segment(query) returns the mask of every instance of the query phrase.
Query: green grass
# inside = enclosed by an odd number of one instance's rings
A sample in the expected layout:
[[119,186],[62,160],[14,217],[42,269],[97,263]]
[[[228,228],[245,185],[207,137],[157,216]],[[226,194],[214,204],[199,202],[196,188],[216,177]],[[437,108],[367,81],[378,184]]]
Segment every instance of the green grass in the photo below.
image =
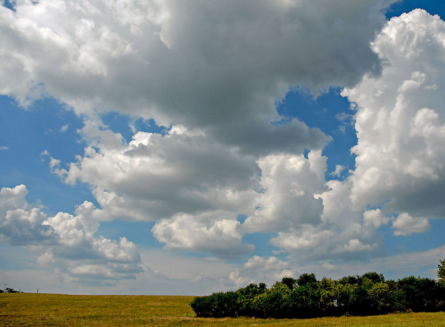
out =
[[195,297],[179,296],[88,296],[45,294],[0,294],[0,326],[445,326],[445,313],[408,313],[363,317],[340,317],[308,319],[296,319],[292,320],[239,318],[231,319],[196,318],[188,303]]

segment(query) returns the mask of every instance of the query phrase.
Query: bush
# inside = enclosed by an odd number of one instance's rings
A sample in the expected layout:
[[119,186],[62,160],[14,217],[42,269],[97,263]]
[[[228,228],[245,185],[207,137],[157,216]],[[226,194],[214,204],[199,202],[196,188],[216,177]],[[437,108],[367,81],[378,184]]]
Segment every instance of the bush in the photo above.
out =
[[[265,283],[251,284],[239,289],[235,292],[215,293],[209,296],[195,298],[190,304],[198,317],[226,317],[247,316],[283,318],[288,317],[309,317],[330,315],[359,314],[371,314],[388,313],[398,311],[436,311],[445,309],[445,279],[441,278],[439,282],[428,278],[407,277],[396,281],[392,280],[385,281],[384,275],[374,272],[369,272],[361,276],[349,276],[336,280],[325,278],[318,282],[314,273],[304,273],[297,279],[290,277],[284,277],[281,282],[277,282],[268,290]],[[444,260],[440,264],[444,266]]]
[[228,292],[224,293],[222,292],[220,293],[213,293],[212,295],[203,297],[198,297],[193,300],[191,304],[192,309],[194,310],[198,317],[237,317],[239,309],[238,304],[238,296],[236,292]]
[[253,283],[244,288],[241,288],[236,292],[238,296],[238,314],[242,316],[254,316],[255,314],[252,306],[252,302],[255,297],[266,292],[267,291],[266,286],[263,282],[259,286]]

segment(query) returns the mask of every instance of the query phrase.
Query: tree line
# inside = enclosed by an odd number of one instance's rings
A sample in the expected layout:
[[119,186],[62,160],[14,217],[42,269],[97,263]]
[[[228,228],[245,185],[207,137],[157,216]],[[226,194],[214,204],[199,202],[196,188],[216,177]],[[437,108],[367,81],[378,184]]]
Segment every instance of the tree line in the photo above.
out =
[[196,297],[190,304],[198,317],[234,317],[243,316],[265,318],[295,318],[348,315],[370,315],[406,311],[445,311],[445,260],[440,261],[438,274],[439,282],[433,279],[416,277],[412,276],[396,280],[385,280],[384,276],[375,272],[368,272],[361,276],[349,276],[336,280],[324,277],[318,281],[314,273],[303,273],[299,278],[285,277],[268,289],[264,283],[252,284],[234,291],[214,293],[208,296]]
[[16,290],[12,288],[7,287],[6,286],[4,290],[0,289],[0,293],[22,293],[21,290]]

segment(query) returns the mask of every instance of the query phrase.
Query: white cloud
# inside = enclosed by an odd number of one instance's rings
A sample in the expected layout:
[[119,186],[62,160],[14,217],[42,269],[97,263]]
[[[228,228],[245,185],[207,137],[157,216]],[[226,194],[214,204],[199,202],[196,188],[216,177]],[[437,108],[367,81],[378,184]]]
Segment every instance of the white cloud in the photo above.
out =
[[352,259],[363,259],[372,257],[387,256],[383,238],[376,230],[391,221],[389,217],[396,213],[399,217],[392,225],[396,235],[408,235],[414,232],[426,232],[430,227],[428,218],[445,217],[445,209],[441,196],[445,180],[445,151],[443,145],[444,114],[440,89],[445,87],[445,80],[441,71],[445,70],[444,47],[445,23],[421,10],[417,10],[397,18],[393,18],[372,45],[380,57],[388,62],[380,77],[366,76],[358,86],[342,93],[356,104],[356,125],[358,144],[351,150],[356,156],[356,168],[344,182],[333,180],[326,183],[328,190],[322,190],[316,197],[323,202],[321,223],[301,226],[295,229],[289,228],[271,239],[271,244],[287,251],[301,260]]
[[192,216],[188,215],[179,215],[167,220],[160,221],[152,228],[153,235],[162,243],[166,243],[166,249],[174,249],[179,250],[208,252],[213,253],[222,257],[251,253],[255,247],[250,244],[242,244],[243,235],[240,231],[240,222],[231,218],[223,220],[224,212],[219,213],[217,211],[214,218],[207,215]]
[[382,10],[397,0],[364,1],[346,0],[237,1],[212,3],[179,0],[117,1],[86,0],[79,3],[66,0],[42,0],[37,3],[27,0],[16,3],[15,12],[0,7],[0,26],[2,34],[0,76],[0,93],[15,97],[21,105],[26,106],[36,99],[48,94],[74,108],[75,112],[95,117],[97,111],[116,111],[136,117],[153,118],[161,125],[185,125],[188,129],[203,128],[221,142],[239,147],[243,152],[261,154],[279,151],[302,152],[304,148],[321,149],[329,139],[317,129],[308,129],[306,125],[296,120],[288,124],[271,125],[270,121],[280,119],[275,110],[276,102],[282,100],[289,87],[302,86],[317,92],[334,85],[339,87],[355,85],[365,73],[379,74],[381,63],[369,44],[385,22]]
[[9,147],[5,146],[0,146],[0,151],[5,151],[9,149]]
[[368,244],[364,244],[357,239],[353,239],[349,241],[347,245],[344,246],[344,249],[349,252],[359,252],[363,251],[372,250],[372,247]]
[[[35,251],[42,253],[36,260],[39,265],[58,269],[69,279],[76,279],[82,284],[94,277],[97,283],[101,283],[101,279],[106,282],[123,278],[133,278],[135,274],[141,272],[140,263],[140,256],[136,246],[125,238],[121,238],[119,243],[102,237],[95,238],[94,235],[100,225],[91,216],[93,204],[86,202],[76,209],[76,216],[60,212],[53,217],[48,217],[38,208],[28,204],[26,200],[27,190],[23,184],[13,188],[2,188],[0,192],[0,237],[9,244],[14,245],[28,246]],[[87,274],[82,272],[91,271]]]
[[356,168],[351,179],[351,198],[354,206],[379,206],[383,204],[382,212],[404,212],[413,216],[430,218],[445,217],[445,206],[440,195],[445,185],[445,149],[443,145],[445,134],[445,113],[443,105],[443,90],[445,86],[445,61],[443,55],[445,48],[445,23],[437,16],[431,16],[421,9],[391,19],[373,43],[373,48],[380,57],[387,62],[381,77],[377,78],[368,76],[355,88],[343,91],[343,95],[356,104],[356,126],[358,143],[352,150],[356,156]]
[[[24,107],[46,93],[71,106],[77,114],[86,114],[85,127],[79,132],[87,143],[85,153],[67,167],[60,161],[50,157],[50,168],[67,183],[81,182],[90,185],[100,209],[87,202],[78,207],[75,215],[61,213],[49,218],[40,210],[25,203],[26,188],[2,189],[6,204],[0,204],[3,239],[12,244],[44,244],[38,263],[59,265],[61,278],[71,281],[102,276],[111,279],[134,277],[138,271],[138,251],[134,245],[123,237],[119,242],[93,237],[98,227],[97,220],[157,221],[151,232],[167,249],[206,252],[222,257],[249,253],[253,247],[242,242],[246,233],[275,232],[270,244],[290,253],[292,259],[317,261],[317,269],[334,270],[326,260],[360,260],[386,256],[383,236],[375,230],[390,222],[389,214],[399,214],[392,226],[397,236],[427,231],[429,218],[444,217],[445,209],[441,195],[445,185],[444,112],[441,89],[445,87],[443,54],[445,26],[441,20],[419,10],[391,20],[377,37],[371,50],[369,43],[384,24],[384,15],[379,11],[393,1],[349,0],[256,1],[213,2],[173,1],[80,2],[43,0],[33,6],[29,0],[18,2],[16,14],[0,7],[0,31],[4,37],[0,50],[0,93],[15,97]],[[344,181],[325,181],[326,160],[321,151],[329,137],[297,120],[277,125],[276,105],[290,88],[297,85],[309,88],[315,93],[330,86],[350,87],[342,93],[356,104],[355,127],[357,131],[356,170]],[[128,144],[121,135],[108,130],[97,118],[99,113],[113,110],[138,118],[154,118],[158,123],[173,126],[166,135],[137,132]],[[268,278],[297,273],[301,267],[291,267],[277,258],[252,257],[240,270],[233,269],[227,278],[237,285],[252,280],[257,272]],[[339,177],[344,168],[339,164],[331,175]],[[240,213],[248,217],[242,225],[236,218]],[[70,260],[79,255],[82,262],[74,266]],[[386,63],[380,77],[380,59]],[[153,270],[152,275],[161,279],[164,275]],[[302,154],[305,147],[310,150],[307,158]],[[336,117],[342,121],[348,119],[347,114]]]
[[[297,277],[304,273],[314,273],[319,281],[322,277],[339,278],[351,275],[361,275],[365,273],[375,271],[380,273],[384,273],[386,278],[392,279],[405,277],[409,275],[417,275],[421,272],[431,278],[437,278],[437,269],[430,270],[432,265],[436,266],[443,258],[445,254],[445,245],[425,251],[413,252],[390,256],[377,258],[373,258],[367,262],[355,261],[346,262],[340,261],[336,264],[325,262],[322,265],[321,262],[303,263],[298,260],[291,259],[275,269],[270,270],[268,262],[272,260],[281,261],[274,257],[266,258],[255,256],[248,260],[243,266],[231,271],[228,275],[227,273],[228,281],[234,287],[246,286],[248,282],[265,282],[270,286],[276,281],[280,281],[283,276],[283,272],[289,276]],[[259,263],[251,267],[248,263],[252,262]],[[350,242],[353,244],[359,244],[356,242]],[[285,265],[285,269],[283,271],[283,265]]]
[[60,132],[63,133],[64,133],[68,130],[69,126],[67,123],[66,125],[65,125],[60,128]]
[[68,183],[73,184],[78,180],[91,185],[95,196],[102,208],[93,211],[94,218],[101,220],[124,219],[149,221],[170,218],[180,214],[196,215],[223,211],[227,213],[227,218],[232,220],[250,204],[255,193],[252,189],[257,183],[258,168],[253,157],[240,154],[237,149],[225,146],[217,142],[203,132],[189,131],[184,128],[176,126],[166,135],[137,132],[129,144],[125,143],[121,135],[91,127],[88,123],[83,130],[84,136],[90,144],[85,150],[85,157],[78,157],[78,163],[71,163],[68,170],[52,165],[53,170]]
[[325,263],[321,265],[323,266],[322,267],[328,271],[334,271],[339,268],[337,267],[336,266],[329,263]]
[[287,230],[307,224],[313,225],[320,223],[320,219],[323,208],[322,201],[313,195],[324,190],[324,176],[326,169],[326,157],[321,156],[321,151],[311,151],[307,159],[302,155],[272,155],[259,159],[258,164],[261,170],[260,191],[256,197],[256,211],[253,216],[248,217],[243,225],[243,229],[247,232],[269,232]]
[[[51,158],[50,167],[69,184],[79,180],[90,185],[101,208],[95,208],[90,204],[89,215],[99,220],[121,219],[157,222],[152,230],[154,236],[169,249],[212,253],[221,257],[227,257],[249,253],[253,250],[253,245],[243,244],[244,234],[262,232],[279,232],[271,241],[272,245],[306,259],[337,257],[359,259],[362,251],[368,255],[384,255],[383,239],[374,232],[375,226],[363,221],[362,209],[352,210],[349,198],[347,185],[333,181],[326,183],[325,178],[327,158],[321,155],[321,151],[312,150],[307,156],[290,154],[273,154],[257,159],[218,142],[199,130],[189,130],[181,126],[175,126],[165,135],[137,132],[128,145],[120,135],[104,130],[90,122],[80,132],[89,144],[83,157],[78,157],[78,162],[70,164],[68,169],[63,169],[60,162]],[[242,213],[248,218],[241,224],[236,218]],[[361,246],[351,247],[350,240],[357,240]]]
[[331,172],[330,175],[336,177],[340,177],[341,173],[343,172],[346,167],[342,165],[336,165],[335,171]]
[[380,209],[374,209],[376,210],[371,210],[365,211],[363,215],[364,221],[364,225],[367,226],[371,226],[377,229],[384,225],[388,224],[391,218],[387,217],[383,216],[383,215]]
[[395,229],[394,235],[398,235],[407,236],[414,233],[423,233],[427,231],[431,228],[428,219],[424,218],[412,218],[409,214],[405,213],[401,213],[396,220],[392,223],[392,228]]

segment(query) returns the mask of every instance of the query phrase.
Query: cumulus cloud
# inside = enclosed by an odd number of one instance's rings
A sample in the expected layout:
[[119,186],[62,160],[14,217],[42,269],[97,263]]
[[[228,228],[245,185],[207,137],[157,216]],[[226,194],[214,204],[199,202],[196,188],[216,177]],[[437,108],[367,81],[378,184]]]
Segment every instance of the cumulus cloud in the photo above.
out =
[[[338,278],[350,275],[353,272],[360,275],[372,271],[384,272],[386,277],[395,278],[397,276],[405,276],[409,274],[427,273],[430,278],[437,278],[437,269],[431,271],[430,267],[435,266],[444,257],[445,251],[445,245],[425,251],[419,251],[384,257],[374,258],[365,262],[355,261],[346,262],[336,261],[340,264],[335,264],[328,262],[307,262],[303,263],[297,260],[290,260],[283,262],[277,258],[273,257],[268,258],[264,257],[255,256],[247,260],[244,265],[237,268],[228,273],[226,277],[229,284],[233,287],[245,286],[249,282],[265,282],[270,286],[276,281],[280,281],[283,276],[292,276],[297,277],[304,273],[313,272],[319,280],[323,277]],[[276,266],[269,264],[275,262]],[[240,284],[241,280],[245,283]]]
[[[369,46],[386,21],[381,11],[394,1],[349,0],[255,1],[201,2],[168,0],[160,1],[41,1],[37,4],[24,0],[17,2],[16,13],[0,7],[0,30],[5,39],[0,46],[0,93],[13,96],[25,107],[40,96],[51,95],[85,116],[85,125],[79,132],[87,143],[84,154],[68,165],[50,157],[50,168],[67,183],[83,182],[90,185],[100,207],[88,203],[79,207],[75,216],[62,213],[47,219],[38,208],[28,209],[19,206],[5,218],[11,235],[32,235],[29,240],[58,244],[59,250],[42,254],[41,263],[68,256],[69,248],[88,244],[88,257],[136,261],[136,253],[126,240],[117,243],[94,237],[95,220],[123,219],[156,222],[152,230],[155,237],[168,249],[209,252],[221,256],[250,253],[253,247],[242,242],[246,233],[275,232],[270,243],[298,258],[310,260],[361,259],[386,255],[383,238],[376,230],[389,222],[388,213],[402,213],[392,226],[399,235],[425,230],[429,218],[444,215],[443,202],[440,195],[444,185],[444,122],[440,91],[444,86],[443,36],[445,31],[444,22],[420,10],[392,19]],[[307,87],[315,94],[332,86],[347,87],[342,94],[356,104],[355,126],[359,141],[352,151],[356,156],[356,170],[344,181],[325,181],[326,159],[321,150],[331,138],[297,120],[283,121],[276,111],[276,105],[293,86]],[[99,122],[98,113],[115,111],[138,118],[153,118],[158,123],[172,128],[164,135],[136,131],[130,143]],[[64,271],[75,276],[107,275],[115,268],[87,262]],[[339,177],[345,167],[338,165],[332,175]],[[232,279],[240,282],[243,277],[235,272]],[[248,216],[244,223],[237,221],[240,214]],[[347,114],[336,117],[342,122],[350,118]]]
[[27,106],[36,99],[48,94],[67,104],[79,114],[95,116],[95,112],[116,111],[136,117],[153,118],[161,125],[184,125],[191,129],[202,128],[224,143],[237,146],[247,153],[265,153],[282,150],[300,152],[306,147],[320,149],[329,139],[317,129],[308,129],[306,125],[296,120],[286,124],[269,124],[280,119],[275,109],[276,102],[281,100],[290,87],[303,86],[317,92],[334,85],[340,87],[355,85],[365,73],[379,74],[381,61],[368,45],[386,21],[381,11],[396,0],[351,0],[255,1],[201,2],[177,0],[149,1],[112,1],[86,0],[82,2],[43,0],[36,3],[30,0],[21,0],[16,3],[15,12],[0,6],[0,27],[3,40],[1,47],[0,93],[15,97],[22,106]]
[[87,124],[82,132],[90,144],[85,150],[85,155],[78,158],[78,162],[70,164],[68,169],[62,168],[60,164],[50,164],[54,172],[62,177],[66,183],[74,184],[78,180],[94,187],[93,193],[103,209],[93,211],[94,218],[101,220],[122,219],[151,221],[173,217],[178,214],[198,214],[215,211],[223,211],[232,213],[232,220],[252,201],[252,196],[256,193],[252,190],[257,184],[257,176],[260,172],[253,157],[240,154],[236,149],[222,145],[201,132],[191,131],[179,126],[173,127],[167,135],[139,132],[134,135],[132,141],[126,144],[122,136]]
[[405,213],[401,213],[396,220],[392,223],[392,228],[395,229],[394,235],[400,235],[405,236],[409,235],[413,233],[423,233],[427,231],[431,228],[428,219],[424,218],[412,218],[409,214]]
[[288,262],[284,262],[277,258],[272,256],[268,258],[257,256],[253,256],[239,269],[237,269],[229,274],[229,281],[238,287],[244,286],[249,283],[254,283],[265,282],[270,285],[276,281],[288,276],[290,277],[294,276],[294,271],[290,270]]
[[314,198],[314,194],[324,191],[324,176],[326,169],[326,157],[322,156],[320,151],[311,151],[306,159],[303,155],[273,155],[262,158],[257,162],[261,170],[260,190],[256,198],[257,209],[254,215],[248,217],[243,225],[244,229],[249,232],[267,232],[287,230],[291,228],[298,228],[305,224],[313,225],[319,223],[323,207],[322,200]]
[[[189,130],[182,126],[175,126],[165,135],[141,132],[136,133],[129,144],[119,135],[90,122],[80,132],[89,144],[83,157],[79,156],[77,163],[71,163],[66,170],[58,160],[50,157],[50,168],[66,182],[74,184],[79,180],[91,186],[101,208],[91,208],[91,216],[98,220],[123,219],[145,221],[157,221],[152,230],[154,237],[168,249],[213,253],[221,257],[229,257],[253,252],[253,246],[242,242],[245,234],[263,232],[278,232],[270,241],[274,246],[306,259],[326,258],[333,256],[348,258],[357,258],[384,254],[383,240],[374,232],[375,228],[364,222],[362,209],[353,211],[348,194],[342,192],[349,187],[337,181],[326,182],[326,158],[320,150],[311,150],[307,156],[292,154],[272,154],[259,158],[243,153],[237,148],[222,144],[200,130]],[[248,216],[242,224],[237,220],[240,214]]]
[[389,223],[390,219],[389,217],[385,217],[380,209],[374,209],[376,210],[371,210],[365,211],[363,215],[364,223],[365,226],[371,226],[377,229],[381,227],[383,225],[385,225]]
[[331,172],[330,175],[336,177],[340,177],[341,173],[343,172],[346,167],[342,165],[336,165],[335,170],[336,171]]
[[343,90],[342,94],[355,104],[355,125],[359,143],[351,149],[356,156],[356,168],[345,181],[332,180],[324,184],[328,188],[314,196],[322,201],[321,223],[281,231],[271,239],[271,244],[287,251],[300,258],[324,260],[329,258],[360,259],[387,255],[383,239],[376,230],[389,223],[393,214],[399,215],[392,225],[395,235],[408,235],[415,232],[426,232],[430,227],[428,218],[445,217],[444,205],[441,196],[445,181],[443,135],[444,115],[441,89],[445,87],[442,70],[445,69],[444,48],[445,23],[437,16],[432,16],[420,9],[390,20],[374,42],[373,48],[382,60],[387,62],[380,77],[366,76],[356,88]]
[[406,213],[414,217],[445,217],[445,207],[440,195],[445,185],[445,172],[443,164],[445,157],[445,150],[443,146],[445,112],[443,106],[443,90],[445,86],[444,36],[445,24],[438,16],[432,16],[420,9],[391,19],[373,43],[374,50],[387,63],[380,78],[366,77],[357,87],[343,91],[343,95],[356,104],[356,125],[358,143],[352,150],[356,156],[356,168],[351,180],[351,197],[353,205],[362,206],[369,204],[376,206],[384,204],[383,211],[388,212]]
[[170,249],[207,252],[213,253],[222,257],[251,253],[255,247],[250,244],[242,244],[243,234],[240,230],[240,222],[232,218],[224,219],[222,217],[225,213],[216,213],[215,217],[209,217],[206,215],[197,216],[181,215],[176,216],[171,219],[158,222],[152,229],[153,234],[161,243],[165,243],[167,249]]
[[56,268],[69,279],[75,278],[80,282],[87,282],[93,278],[100,284],[102,278],[106,281],[127,278],[134,278],[135,274],[141,272],[139,252],[134,244],[123,237],[117,242],[101,237],[93,237],[99,225],[90,215],[93,205],[88,201],[77,207],[75,216],[60,212],[53,217],[48,217],[39,208],[28,204],[26,200],[27,190],[23,184],[12,188],[2,188],[0,192],[0,237],[9,244],[27,246],[42,253],[37,259],[37,263],[43,266]]
[[366,76],[357,87],[344,90],[342,94],[355,104],[358,144],[351,150],[356,156],[356,168],[344,182],[333,180],[325,184],[328,189],[314,196],[322,200],[323,206],[320,224],[282,231],[270,240],[272,244],[301,258],[320,260],[330,258],[359,259],[386,255],[383,238],[375,230],[390,222],[393,213],[400,214],[392,225],[395,235],[408,235],[415,232],[426,232],[430,227],[428,218],[445,217],[445,212],[440,195],[445,183],[443,135],[444,122],[441,89],[445,87],[442,71],[445,67],[443,58],[445,23],[437,16],[433,17],[421,9],[390,20],[372,45],[382,60],[387,62],[380,77]]

